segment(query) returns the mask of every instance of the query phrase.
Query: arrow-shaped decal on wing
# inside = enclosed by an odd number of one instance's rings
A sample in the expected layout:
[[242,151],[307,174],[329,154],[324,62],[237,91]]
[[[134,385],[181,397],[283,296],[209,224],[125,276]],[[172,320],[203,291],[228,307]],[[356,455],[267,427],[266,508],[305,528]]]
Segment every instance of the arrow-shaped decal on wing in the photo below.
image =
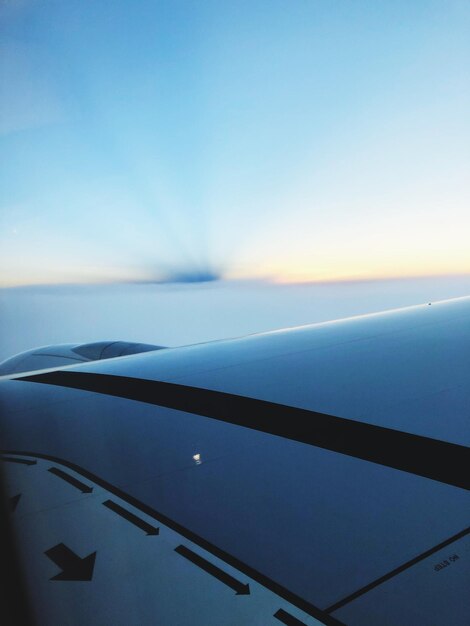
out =
[[92,579],[96,555],[96,551],[86,557],[82,558],[76,554],[64,544],[60,543],[45,552],[46,556],[62,569],[62,572],[51,578],[51,580],[72,581],[89,581]]
[[236,593],[236,595],[250,595],[250,589],[249,584],[244,584],[194,552],[183,545],[179,545],[174,551],[187,559],[226,585],[233,589]]

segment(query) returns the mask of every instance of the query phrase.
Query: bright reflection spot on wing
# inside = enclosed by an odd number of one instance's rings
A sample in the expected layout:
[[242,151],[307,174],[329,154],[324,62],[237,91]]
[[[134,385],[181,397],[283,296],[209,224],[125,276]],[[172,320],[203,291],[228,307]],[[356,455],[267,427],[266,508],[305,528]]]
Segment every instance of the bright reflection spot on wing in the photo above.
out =
[[201,454],[199,453],[197,453],[192,456],[194,457],[192,457],[196,464],[198,465],[202,463],[201,458]]

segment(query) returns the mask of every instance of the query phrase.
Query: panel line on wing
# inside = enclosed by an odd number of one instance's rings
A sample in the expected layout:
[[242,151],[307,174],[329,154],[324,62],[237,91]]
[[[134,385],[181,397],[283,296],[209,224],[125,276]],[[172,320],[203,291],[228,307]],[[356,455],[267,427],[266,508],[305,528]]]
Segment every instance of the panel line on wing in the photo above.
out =
[[444,541],[405,563],[379,578],[325,609],[326,613],[332,613],[340,608],[385,582],[445,547],[455,542],[470,533],[470,526]]

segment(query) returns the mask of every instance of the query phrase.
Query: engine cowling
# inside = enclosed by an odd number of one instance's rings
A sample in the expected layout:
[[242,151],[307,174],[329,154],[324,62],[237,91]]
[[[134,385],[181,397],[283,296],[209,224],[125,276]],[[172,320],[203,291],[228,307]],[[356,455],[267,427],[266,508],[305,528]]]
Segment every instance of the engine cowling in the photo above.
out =
[[84,344],[60,344],[41,347],[19,353],[0,363],[0,376],[39,370],[54,367],[61,367],[86,362],[107,359],[116,357],[163,349],[166,347],[149,344],[118,341],[104,341]]

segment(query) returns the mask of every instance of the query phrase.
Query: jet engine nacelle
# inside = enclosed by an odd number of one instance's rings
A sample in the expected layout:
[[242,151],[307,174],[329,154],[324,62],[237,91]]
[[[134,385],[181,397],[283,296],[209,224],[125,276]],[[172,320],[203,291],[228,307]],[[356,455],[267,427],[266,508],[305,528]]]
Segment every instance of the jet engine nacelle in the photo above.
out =
[[119,341],[103,341],[84,344],[62,344],[45,346],[22,352],[0,363],[0,376],[39,370],[54,367],[61,367],[86,362],[93,361],[163,349],[165,347],[148,344]]

